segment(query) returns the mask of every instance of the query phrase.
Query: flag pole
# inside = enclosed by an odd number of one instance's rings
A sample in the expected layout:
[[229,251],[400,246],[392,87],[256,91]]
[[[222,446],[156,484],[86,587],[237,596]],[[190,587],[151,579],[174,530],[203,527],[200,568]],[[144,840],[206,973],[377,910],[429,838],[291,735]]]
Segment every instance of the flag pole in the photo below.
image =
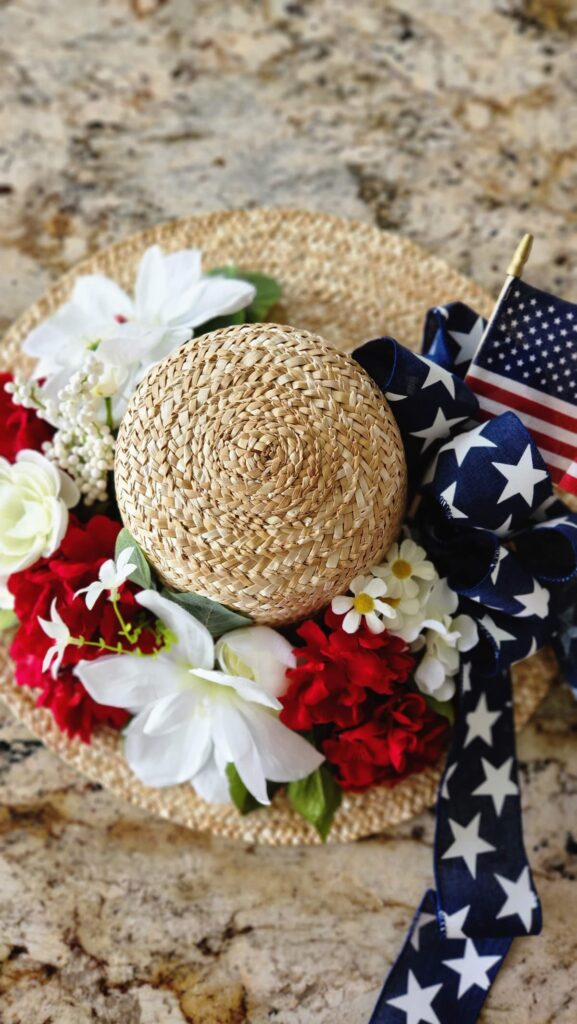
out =
[[507,270],[507,276],[510,278],[521,278],[523,270],[531,252],[534,239],[532,234],[526,233],[522,238],[516,249],[512,259]]
[[480,341],[475,354],[473,360],[480,350],[484,343],[494,323],[501,305],[513,281],[521,278],[526,263],[530,255],[534,239],[532,233],[526,233],[523,236],[516,249],[507,269],[507,276]]

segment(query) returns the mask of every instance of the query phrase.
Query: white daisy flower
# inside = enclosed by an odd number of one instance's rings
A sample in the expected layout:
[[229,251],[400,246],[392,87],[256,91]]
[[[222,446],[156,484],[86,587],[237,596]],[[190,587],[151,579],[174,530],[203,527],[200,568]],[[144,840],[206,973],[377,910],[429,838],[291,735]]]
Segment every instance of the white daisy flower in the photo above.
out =
[[375,576],[385,581],[387,585],[387,596],[391,599],[418,599],[422,582],[431,581],[438,577],[433,562],[428,560],[425,549],[418,545],[410,538],[406,538],[400,543],[394,543],[387,553],[385,561],[371,570]]
[[369,576],[358,576],[350,584],[351,596],[336,596],[331,603],[332,611],[338,615],[344,615],[342,626],[343,630],[348,633],[354,633],[360,628],[363,617],[369,630],[376,635],[386,629],[381,617],[391,619],[395,618],[395,611],[389,604],[382,600],[388,592],[387,585],[384,580]]

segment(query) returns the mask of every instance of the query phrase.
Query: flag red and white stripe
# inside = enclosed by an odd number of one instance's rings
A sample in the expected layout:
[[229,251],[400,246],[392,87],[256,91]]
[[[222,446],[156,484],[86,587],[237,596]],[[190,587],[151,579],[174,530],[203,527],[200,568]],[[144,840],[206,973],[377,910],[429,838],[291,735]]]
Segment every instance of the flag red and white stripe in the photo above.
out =
[[577,406],[480,366],[473,361],[465,378],[477,396],[481,410],[487,419],[513,410],[532,434],[554,482],[564,490],[577,495]]

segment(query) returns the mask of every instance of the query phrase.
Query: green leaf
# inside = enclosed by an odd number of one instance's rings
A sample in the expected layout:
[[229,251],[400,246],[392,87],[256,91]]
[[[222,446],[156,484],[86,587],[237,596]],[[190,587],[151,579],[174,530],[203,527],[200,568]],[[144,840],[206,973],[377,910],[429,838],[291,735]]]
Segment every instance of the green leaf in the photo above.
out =
[[316,771],[302,780],[289,783],[287,787],[287,795],[294,808],[308,821],[313,825],[324,842],[327,837],[331,827],[334,815],[342,800],[342,792],[334,777],[326,765],[321,765]]
[[[226,767],[226,773],[228,780],[230,797],[237,808],[243,815],[266,806],[260,803],[247,789],[239,775],[234,763],[229,763]],[[280,787],[280,784],[267,781],[267,794],[271,800]]]
[[245,320],[229,322],[261,322],[265,320],[272,307],[277,303],[281,296],[282,290],[280,284],[273,278],[261,272],[244,270],[233,265],[229,265],[213,269],[208,273],[212,276],[224,276],[230,278],[244,280],[252,284],[256,290],[256,294],[250,305],[240,312],[245,313]]
[[220,604],[204,596],[193,593],[177,593],[163,588],[162,595],[182,607],[205,626],[215,640],[228,631],[253,624],[251,619],[231,610]]
[[260,272],[240,271],[238,276],[252,284],[256,289],[256,295],[252,302],[246,310],[246,317],[249,322],[263,322],[271,309],[279,300],[281,295],[281,288],[278,282],[271,277]]
[[152,585],[152,578],[150,566],[137,542],[126,528],[123,528],[118,535],[115,548],[115,560],[117,560],[121,552],[127,548],[132,548],[131,561],[136,567],[131,574],[129,578],[132,582],[144,589],[149,589]]
[[453,701],[439,701],[431,696],[425,695],[425,699],[429,707],[438,715],[444,717],[449,721],[450,725],[453,725],[455,720],[455,711]]
[[239,775],[237,770],[233,763],[229,763],[226,767],[226,773],[228,780],[230,797],[233,802],[241,814],[245,815],[264,806],[257,801],[254,797],[247,789]]
[[0,609],[0,632],[7,630],[17,625],[19,621],[17,617],[13,611],[8,609]]

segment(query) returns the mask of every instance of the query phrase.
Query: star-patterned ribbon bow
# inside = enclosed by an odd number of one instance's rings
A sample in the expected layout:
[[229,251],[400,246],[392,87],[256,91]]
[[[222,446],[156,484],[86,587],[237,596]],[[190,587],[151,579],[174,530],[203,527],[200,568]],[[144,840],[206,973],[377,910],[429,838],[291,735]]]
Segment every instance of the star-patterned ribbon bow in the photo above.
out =
[[505,413],[488,421],[482,418],[476,397],[462,380],[484,322],[460,303],[430,312],[426,321],[424,346],[429,357],[416,355],[387,337],[367,343],[353,354],[389,400],[402,433],[412,491],[419,500],[414,525],[437,568],[460,597],[460,610],[476,618],[481,639],[461,667],[457,724],[439,793],[434,860],[436,891],[427,891],[398,960],[387,978],[370,1024],[473,1024],[514,937],[540,931],[541,911],[523,844],[509,667],[555,639],[562,648],[575,623],[572,613],[577,572],[577,519],[554,494],[546,466],[529,432],[514,413]]

